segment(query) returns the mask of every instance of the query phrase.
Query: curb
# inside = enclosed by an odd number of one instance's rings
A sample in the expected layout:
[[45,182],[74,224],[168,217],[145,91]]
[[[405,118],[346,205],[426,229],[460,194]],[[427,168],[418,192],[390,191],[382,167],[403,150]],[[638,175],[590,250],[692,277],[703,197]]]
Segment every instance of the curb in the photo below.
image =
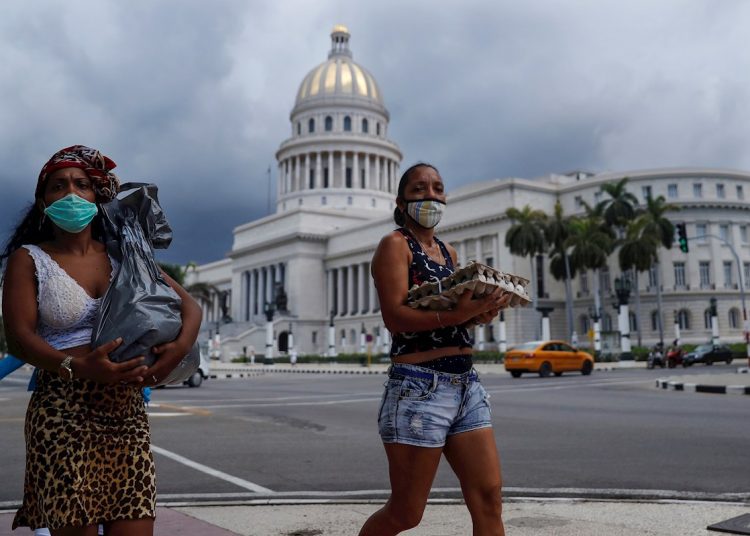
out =
[[731,385],[727,386],[719,385],[711,385],[688,383],[672,381],[664,379],[656,379],[656,387],[667,390],[720,394],[750,395],[750,386],[745,386]]
[[331,369],[333,370],[323,369],[318,369],[308,370],[293,368],[280,368],[270,367],[267,369],[245,372],[219,373],[213,373],[209,375],[210,378],[215,379],[247,378],[249,377],[260,376],[271,373],[294,374],[329,374],[352,375],[363,375],[386,374],[388,370],[361,370],[357,369],[351,370]]

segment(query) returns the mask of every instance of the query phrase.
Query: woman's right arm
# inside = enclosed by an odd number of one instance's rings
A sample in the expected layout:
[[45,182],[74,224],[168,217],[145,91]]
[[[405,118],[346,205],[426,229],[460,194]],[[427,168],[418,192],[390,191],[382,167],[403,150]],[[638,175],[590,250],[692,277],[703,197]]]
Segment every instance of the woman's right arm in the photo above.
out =
[[[2,314],[4,326],[10,349],[13,355],[36,367],[57,373],[68,354],[53,348],[36,333],[38,317],[36,280],[33,260],[25,249],[20,248],[8,258],[3,287]],[[87,378],[104,383],[112,383],[122,381],[130,382],[139,381],[139,373],[143,373],[142,358],[119,364],[111,363],[106,356],[121,343],[113,341],[98,348],[84,357],[75,357],[72,364],[75,377]]]
[[494,301],[483,298],[473,300],[470,291],[463,294],[453,309],[437,311],[411,308],[407,304],[408,290],[408,269],[411,255],[407,243],[400,234],[394,232],[384,237],[378,246],[372,260],[372,273],[378,295],[383,320],[388,330],[392,332],[426,331],[454,325],[460,325],[492,308]]

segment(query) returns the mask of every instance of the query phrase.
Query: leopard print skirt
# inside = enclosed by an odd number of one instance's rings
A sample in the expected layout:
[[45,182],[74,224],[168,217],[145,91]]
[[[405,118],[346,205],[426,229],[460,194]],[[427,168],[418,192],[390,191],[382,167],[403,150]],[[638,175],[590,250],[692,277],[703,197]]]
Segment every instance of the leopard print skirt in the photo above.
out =
[[106,385],[87,380],[78,379],[68,382],[51,372],[39,370],[36,389],[30,400],[25,423],[26,459],[23,503],[15,517],[12,527],[27,526],[33,529],[43,527],[57,529],[67,526],[84,526],[113,521],[155,517],[155,471],[150,446],[149,424],[140,388],[124,385]]

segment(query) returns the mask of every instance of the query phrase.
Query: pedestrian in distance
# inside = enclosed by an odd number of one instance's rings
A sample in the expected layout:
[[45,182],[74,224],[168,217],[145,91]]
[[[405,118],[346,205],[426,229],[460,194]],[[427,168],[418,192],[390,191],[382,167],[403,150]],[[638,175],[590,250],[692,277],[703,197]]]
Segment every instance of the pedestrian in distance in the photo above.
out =
[[115,364],[107,356],[123,342],[121,338],[92,349],[91,335],[100,302],[117,270],[116,261],[108,256],[103,240],[99,205],[116,197],[120,183],[112,172],[116,164],[97,150],[78,145],[58,151],[42,168],[37,181],[34,201],[8,242],[0,260],[4,264],[3,317],[11,353],[37,368],[37,382],[25,416],[26,462],[23,502],[13,521],[13,527],[48,528],[53,536],[94,536],[101,522],[107,535],[152,536],[155,513],[155,474],[142,389],[156,384],[181,362],[196,340],[201,318],[200,307],[175,281],[161,274],[182,299],[182,327],[178,338],[153,349],[159,359],[150,367],[145,366],[143,357]]
[[472,340],[465,326],[469,323],[488,323],[508,304],[511,295],[498,292],[473,300],[470,292],[463,293],[453,309],[442,311],[412,309],[406,304],[410,286],[452,274],[458,262],[455,249],[437,238],[433,232],[447,203],[443,181],[437,169],[429,164],[420,163],[406,170],[399,183],[394,220],[399,227],[381,240],[372,259],[372,274],[378,294],[384,323],[392,334],[391,365],[379,412],[378,425],[388,460],[391,494],[387,503],[367,520],[359,536],[392,536],[417,526],[421,520],[440,460],[443,454],[460,481],[463,496],[471,516],[474,536],[504,536],[501,514],[501,467],[491,424],[489,397],[480,382],[472,361]]

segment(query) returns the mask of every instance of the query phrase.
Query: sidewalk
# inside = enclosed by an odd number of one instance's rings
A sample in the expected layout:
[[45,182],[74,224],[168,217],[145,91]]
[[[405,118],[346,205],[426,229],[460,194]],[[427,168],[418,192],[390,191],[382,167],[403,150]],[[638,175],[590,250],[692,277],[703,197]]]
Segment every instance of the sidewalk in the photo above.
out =
[[[508,536],[670,536],[715,535],[720,533],[706,530],[707,526],[750,513],[750,504],[691,502],[652,503],[615,501],[535,500],[511,499],[505,504],[503,517]],[[380,507],[380,503],[355,502],[351,503],[213,506],[163,507],[158,508],[155,536],[233,536],[354,536],[370,514]],[[407,536],[460,536],[470,534],[471,521],[464,504],[443,504],[429,503],[419,527],[403,533]],[[27,535],[32,532],[25,530],[9,531],[12,513],[0,514],[0,536]]]

